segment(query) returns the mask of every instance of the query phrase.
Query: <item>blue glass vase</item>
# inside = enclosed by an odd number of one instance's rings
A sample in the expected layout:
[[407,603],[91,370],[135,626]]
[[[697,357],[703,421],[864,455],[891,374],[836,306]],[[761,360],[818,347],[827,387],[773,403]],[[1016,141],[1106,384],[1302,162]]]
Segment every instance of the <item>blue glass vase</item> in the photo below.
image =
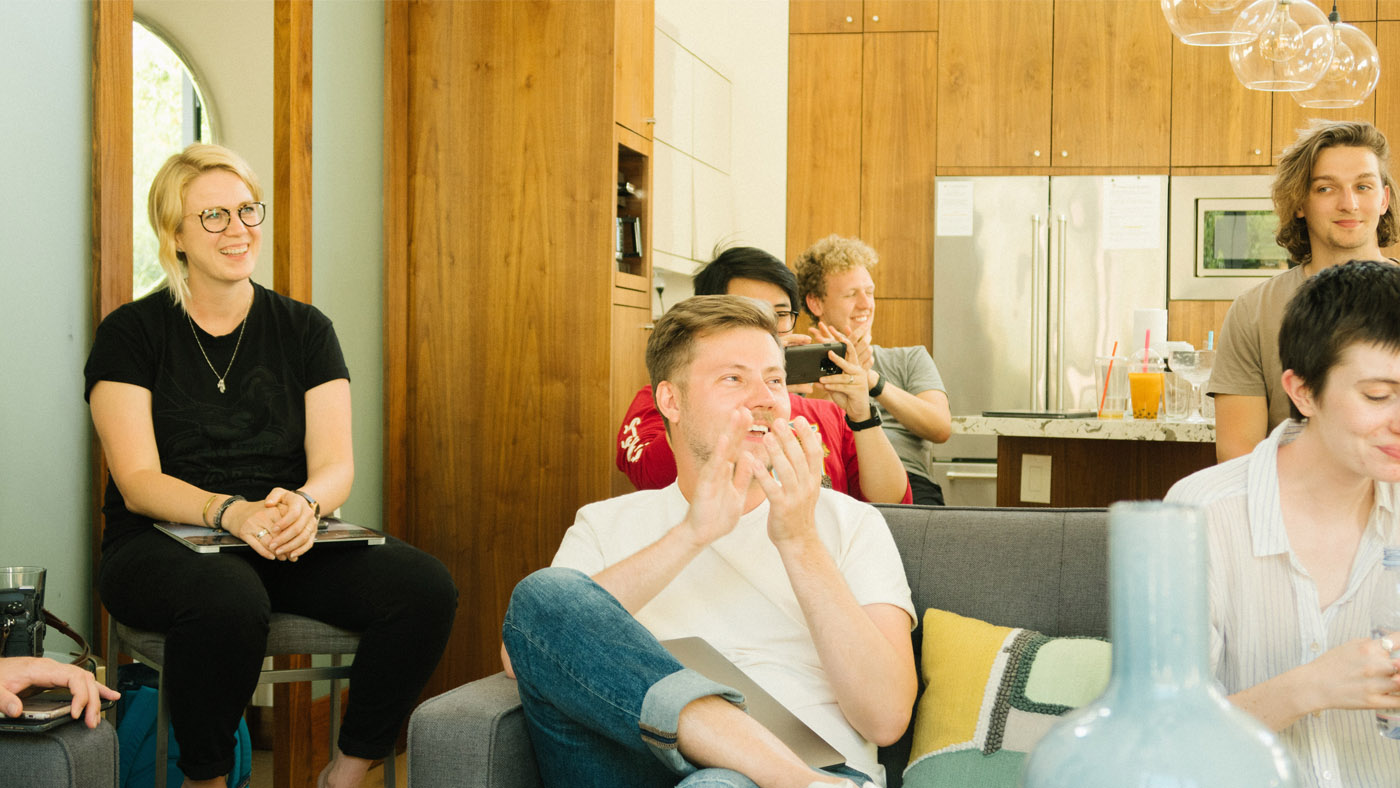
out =
[[1021,782],[1027,788],[1134,788],[1281,787],[1297,785],[1296,769],[1276,737],[1263,724],[1230,704],[1214,683],[1208,667],[1208,607],[1204,513],[1197,508],[1154,502],[1118,503],[1110,508],[1109,560],[1110,634],[1113,649],[1111,679],[1101,698],[1068,713],[1045,736],[1027,759]]

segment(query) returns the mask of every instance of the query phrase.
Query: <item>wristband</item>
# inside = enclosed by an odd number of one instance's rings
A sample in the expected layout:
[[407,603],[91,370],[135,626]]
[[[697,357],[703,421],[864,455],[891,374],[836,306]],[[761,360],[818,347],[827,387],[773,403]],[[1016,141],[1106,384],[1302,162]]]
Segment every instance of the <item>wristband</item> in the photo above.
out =
[[878,409],[873,406],[870,408],[871,414],[870,418],[859,422],[853,421],[848,414],[844,416],[847,426],[854,432],[862,431],[871,428],[880,426],[882,422]]
[[883,393],[887,379],[882,374],[874,386],[868,390],[868,396],[872,398],[878,398]]
[[312,507],[314,517],[319,521],[321,515],[321,511],[319,502],[304,491],[300,489],[296,489],[291,492],[301,497]]
[[218,494],[211,494],[211,495],[204,506],[201,515],[201,523],[207,527],[209,527],[208,512],[211,505],[217,499]]
[[231,495],[222,503],[216,511],[213,520],[213,530],[217,532],[223,531],[222,520],[225,513],[234,503],[246,501],[246,497],[239,495]]

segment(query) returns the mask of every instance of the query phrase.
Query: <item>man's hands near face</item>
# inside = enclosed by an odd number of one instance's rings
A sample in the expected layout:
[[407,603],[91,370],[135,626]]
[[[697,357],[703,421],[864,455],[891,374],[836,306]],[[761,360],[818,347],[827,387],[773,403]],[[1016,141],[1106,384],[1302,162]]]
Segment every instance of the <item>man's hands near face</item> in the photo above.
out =
[[807,538],[815,533],[815,506],[821,486],[823,455],[821,439],[804,417],[799,417],[791,424],[776,421],[764,441],[773,474],[758,472],[754,475],[770,504],[768,523],[769,538],[776,544],[789,540]]
[[682,524],[689,528],[696,545],[707,545],[732,531],[744,510],[749,488],[757,466],[759,474],[763,472],[762,466],[743,448],[754,421],[751,412],[741,408],[733,410],[726,429],[717,442],[709,459],[701,468],[690,508]]

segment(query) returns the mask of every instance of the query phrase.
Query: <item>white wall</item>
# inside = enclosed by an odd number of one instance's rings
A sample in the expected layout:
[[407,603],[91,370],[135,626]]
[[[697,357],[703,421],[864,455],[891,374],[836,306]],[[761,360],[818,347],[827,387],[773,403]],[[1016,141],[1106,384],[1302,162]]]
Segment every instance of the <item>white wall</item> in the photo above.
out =
[[[0,565],[39,565],[47,568],[46,606],[91,639],[91,428],[83,392],[83,368],[91,335],[91,180],[91,10],[87,0],[13,0],[4,4],[5,18],[0,37],[0,123],[6,143],[0,147],[0,266],[6,285],[0,289],[0,481]],[[67,639],[53,633],[46,645],[61,652],[69,649]]]
[[[655,282],[665,286],[664,302],[667,307],[692,293],[688,274],[694,263],[708,260],[713,244],[758,246],[781,258],[785,246],[788,12],[787,0],[656,0],[656,128],[653,234],[671,247],[669,254],[655,254]],[[728,88],[728,139],[715,138],[723,122],[722,81]],[[692,256],[679,255],[675,234],[690,231]]]

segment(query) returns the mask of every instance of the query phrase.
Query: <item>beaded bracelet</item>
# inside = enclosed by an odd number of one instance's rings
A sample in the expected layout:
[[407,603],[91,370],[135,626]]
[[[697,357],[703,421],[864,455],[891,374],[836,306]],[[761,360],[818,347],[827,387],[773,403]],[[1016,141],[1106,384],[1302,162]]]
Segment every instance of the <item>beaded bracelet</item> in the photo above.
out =
[[216,511],[213,520],[213,530],[217,532],[223,531],[222,520],[225,513],[234,503],[246,501],[246,497],[239,495],[231,495],[222,503]]

